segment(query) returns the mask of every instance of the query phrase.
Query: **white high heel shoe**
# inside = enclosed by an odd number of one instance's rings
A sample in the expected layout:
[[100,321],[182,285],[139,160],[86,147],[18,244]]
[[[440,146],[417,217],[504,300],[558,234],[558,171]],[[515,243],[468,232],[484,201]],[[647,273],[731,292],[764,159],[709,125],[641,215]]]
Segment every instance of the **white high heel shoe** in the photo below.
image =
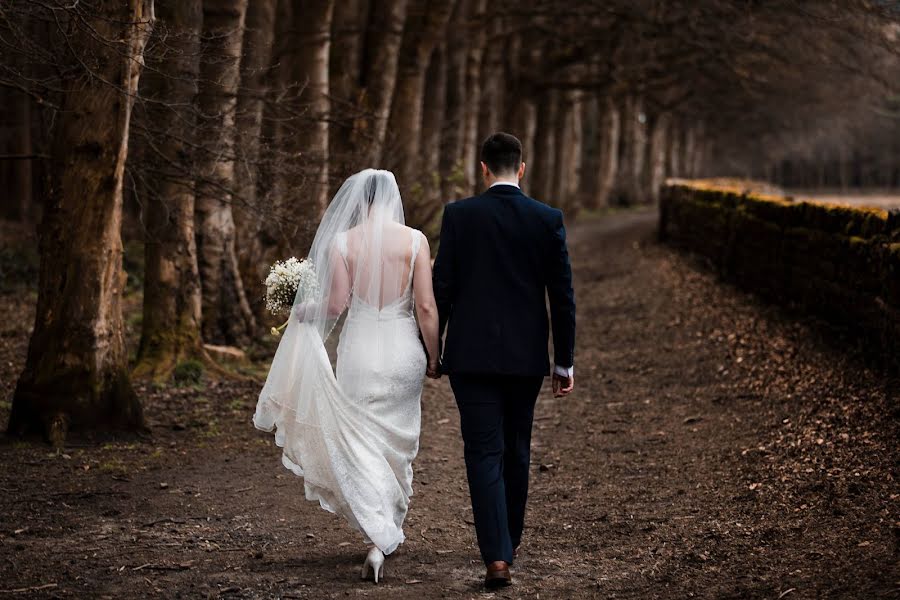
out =
[[372,547],[369,551],[365,561],[362,567],[361,578],[364,579],[368,578],[370,568],[373,574],[375,583],[377,584],[380,578],[384,578],[384,566],[385,556],[378,547]]

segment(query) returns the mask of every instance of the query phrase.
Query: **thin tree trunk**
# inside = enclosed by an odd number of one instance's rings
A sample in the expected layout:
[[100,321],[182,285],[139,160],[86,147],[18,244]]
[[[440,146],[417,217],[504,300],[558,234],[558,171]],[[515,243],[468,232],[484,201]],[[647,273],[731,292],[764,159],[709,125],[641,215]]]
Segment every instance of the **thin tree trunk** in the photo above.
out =
[[620,197],[624,204],[629,205],[637,204],[647,201],[645,172],[647,149],[647,120],[642,101],[639,97],[630,97],[626,100],[622,131],[623,139],[621,191]]
[[537,106],[535,100],[538,95],[530,78],[533,74],[528,70],[527,65],[536,64],[540,56],[540,50],[526,45],[524,37],[520,34],[513,34],[509,40],[507,50],[505,82],[510,87],[503,95],[503,111],[501,115],[501,128],[519,138],[523,147],[523,160],[527,165],[522,185],[537,193],[533,185],[535,168],[537,164],[535,153],[535,137],[537,126]]
[[666,112],[655,117],[651,134],[648,154],[649,200],[654,204],[658,203],[661,187],[665,181],[666,173],[667,142],[669,131],[670,117]]
[[[482,142],[485,138],[498,130],[501,119],[501,112],[504,107],[504,60],[507,53],[507,46],[500,41],[503,33],[502,20],[495,18],[491,21],[490,32],[490,43],[486,43],[482,64],[481,75],[481,87],[480,110],[478,116],[478,131],[476,139],[477,143]],[[476,181],[481,165],[476,165]]]
[[[9,158],[0,159],[0,190],[4,190],[0,197],[0,216],[14,221],[30,221],[33,198],[33,170],[35,150],[32,141],[31,98],[25,93],[11,87],[1,87],[0,92],[0,102],[3,108],[0,112],[0,153],[9,155]],[[20,35],[32,35],[36,33],[35,29],[27,20],[27,15],[19,15],[14,11],[8,11],[12,14],[3,14],[0,20],[0,37],[10,41],[14,39],[12,29],[18,30]],[[17,53],[5,59],[12,71],[21,71],[26,77],[30,69],[24,57]]]
[[441,182],[441,196],[445,202],[457,197],[463,193],[462,185],[464,181],[463,168],[463,134],[466,110],[466,59],[467,21],[468,7],[472,0],[458,0],[447,28],[446,43],[447,82],[444,123],[444,133],[441,140],[440,164]]
[[164,58],[162,64],[153,64],[144,82],[150,93],[156,95],[148,110],[148,120],[160,132],[159,155],[151,155],[148,160],[155,165],[157,174],[147,182],[145,264],[142,330],[135,376],[167,380],[178,363],[188,358],[205,357],[200,334],[201,298],[194,227],[195,186],[192,176],[196,123],[196,102],[198,90],[200,37],[203,17],[201,0],[161,1],[158,15],[166,34]]
[[481,170],[478,158],[479,149],[478,128],[479,109],[481,105],[481,73],[486,44],[485,14],[488,0],[471,0],[469,16],[470,27],[466,68],[466,92],[462,160],[465,177],[464,189],[467,194],[475,193],[481,184]]
[[8,103],[8,116],[10,120],[5,126],[7,138],[7,153],[18,158],[0,161],[4,172],[0,182],[4,190],[2,203],[3,217],[18,221],[29,221],[33,196],[32,184],[33,180],[34,149],[32,143],[31,99],[25,94],[14,90],[3,90],[4,101]]
[[421,146],[423,183],[425,187],[423,196],[427,206],[436,214],[441,206],[441,185],[440,162],[441,142],[444,125],[445,106],[447,95],[447,71],[445,57],[445,48],[442,46],[434,49],[426,76]]
[[407,204],[408,220],[421,227],[422,223],[416,221],[424,216],[416,213],[421,200],[421,188],[412,190],[423,164],[420,157],[425,87],[425,80],[430,56],[449,21],[453,2],[445,2],[435,6],[426,0],[413,0],[409,7],[406,25],[401,46],[396,89],[394,95],[389,122],[391,158],[388,167],[395,169],[399,184]]
[[[246,291],[258,290],[265,276],[262,245],[259,234],[266,221],[260,196],[260,184],[261,140],[265,101],[269,93],[277,0],[252,0],[248,5],[240,71],[241,82],[239,87],[236,112],[237,160],[235,167],[235,190],[237,198],[232,207],[236,230],[236,253],[243,286]],[[248,302],[257,318],[263,315],[264,305],[261,293],[249,294]]]
[[668,162],[667,169],[670,176],[675,177],[682,177],[683,152],[682,137],[681,129],[676,121],[673,120],[670,124],[670,129],[668,149]]
[[400,52],[407,15],[408,0],[373,0],[366,42],[366,56],[364,74],[364,106],[372,117],[362,122],[368,125],[371,121],[371,127],[365,127],[365,137],[361,132],[356,138],[368,137],[367,165],[374,167],[382,166],[384,148],[396,85]]
[[557,116],[558,127],[556,137],[558,164],[556,171],[558,179],[554,196],[558,206],[575,215],[580,205],[578,195],[580,187],[582,145],[583,141],[581,92],[577,90],[569,90],[562,95],[563,108]]
[[[96,63],[96,71],[67,79],[51,152],[53,191],[40,232],[41,263],[36,317],[25,366],[15,389],[9,427],[10,433],[44,432],[56,446],[62,446],[68,428],[137,428],[143,426],[142,409],[129,381],[121,298],[125,280],[122,264],[121,218],[123,181],[133,98],[137,91],[143,52],[153,23],[153,2],[148,0],[113,1],[96,2],[92,19],[66,24],[72,29],[66,34],[71,48],[86,52],[76,60]],[[115,41],[118,51],[108,48]]]
[[610,196],[614,188],[618,176],[621,123],[620,112],[612,98],[606,97],[602,102],[600,108],[598,135],[598,166],[597,181],[591,207],[595,209],[608,206],[610,202]]
[[201,66],[200,107],[205,120],[202,124],[204,145],[198,164],[199,181],[197,187],[196,216],[196,231],[202,294],[202,330],[204,341],[219,344],[246,344],[255,330],[255,320],[248,303],[240,276],[235,248],[235,228],[232,210],[233,193],[235,181],[235,111],[247,0],[203,0],[203,59]]
[[[696,177],[695,166],[696,164],[695,157],[697,150],[697,144],[696,131],[694,127],[689,126],[686,130],[684,136],[683,165],[682,169],[685,176],[691,178]],[[783,184],[782,178],[778,183]],[[783,178],[783,171],[780,176]]]
[[557,163],[556,123],[559,106],[559,90],[546,90],[540,97],[537,113],[537,122],[534,146],[534,155],[531,184],[531,188],[536,198],[550,204],[556,205],[560,200],[554,197],[554,186]]

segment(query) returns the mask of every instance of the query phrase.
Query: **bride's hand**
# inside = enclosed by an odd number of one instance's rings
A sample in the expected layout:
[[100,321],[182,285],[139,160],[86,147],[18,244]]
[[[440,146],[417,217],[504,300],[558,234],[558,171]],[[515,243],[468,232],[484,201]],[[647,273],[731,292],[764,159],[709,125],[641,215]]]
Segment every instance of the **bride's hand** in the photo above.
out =
[[441,375],[439,363],[436,361],[429,361],[427,366],[426,373],[426,377],[433,379],[440,379]]

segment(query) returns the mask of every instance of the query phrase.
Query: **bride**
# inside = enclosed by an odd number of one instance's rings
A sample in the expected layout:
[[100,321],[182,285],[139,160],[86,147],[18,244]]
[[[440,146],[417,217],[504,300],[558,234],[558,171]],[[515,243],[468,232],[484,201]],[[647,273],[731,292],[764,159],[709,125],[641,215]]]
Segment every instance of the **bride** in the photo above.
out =
[[[255,411],[254,426],[267,432],[276,429],[275,442],[283,449],[282,464],[304,480],[305,497],[342,516],[372,544],[362,569],[363,579],[371,573],[376,583],[383,574],[384,557],[404,541],[403,525],[412,492],[412,461],[417,452],[420,429],[420,403],[424,374],[437,377],[438,317],[433,294],[429,245],[422,232],[405,226],[401,199],[394,175],[388,171],[367,169],[346,180],[325,212],[308,255],[317,275],[318,289],[302,303],[295,300],[292,316],[277,350]],[[339,338],[335,371],[324,345],[337,321],[346,309],[347,315]]]

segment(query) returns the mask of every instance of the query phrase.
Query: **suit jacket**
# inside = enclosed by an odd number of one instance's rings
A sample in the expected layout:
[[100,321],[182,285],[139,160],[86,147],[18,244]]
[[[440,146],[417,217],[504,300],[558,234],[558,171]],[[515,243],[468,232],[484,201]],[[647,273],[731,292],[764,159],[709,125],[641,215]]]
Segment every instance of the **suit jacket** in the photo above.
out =
[[568,368],[574,364],[575,301],[562,212],[530,198],[515,186],[499,184],[480,195],[448,204],[444,209],[439,250],[434,265],[434,289],[440,317],[440,337],[447,330],[442,357],[443,373],[526,375],[547,375],[550,371],[548,348],[549,328],[547,306],[548,298],[552,325],[555,364]]

